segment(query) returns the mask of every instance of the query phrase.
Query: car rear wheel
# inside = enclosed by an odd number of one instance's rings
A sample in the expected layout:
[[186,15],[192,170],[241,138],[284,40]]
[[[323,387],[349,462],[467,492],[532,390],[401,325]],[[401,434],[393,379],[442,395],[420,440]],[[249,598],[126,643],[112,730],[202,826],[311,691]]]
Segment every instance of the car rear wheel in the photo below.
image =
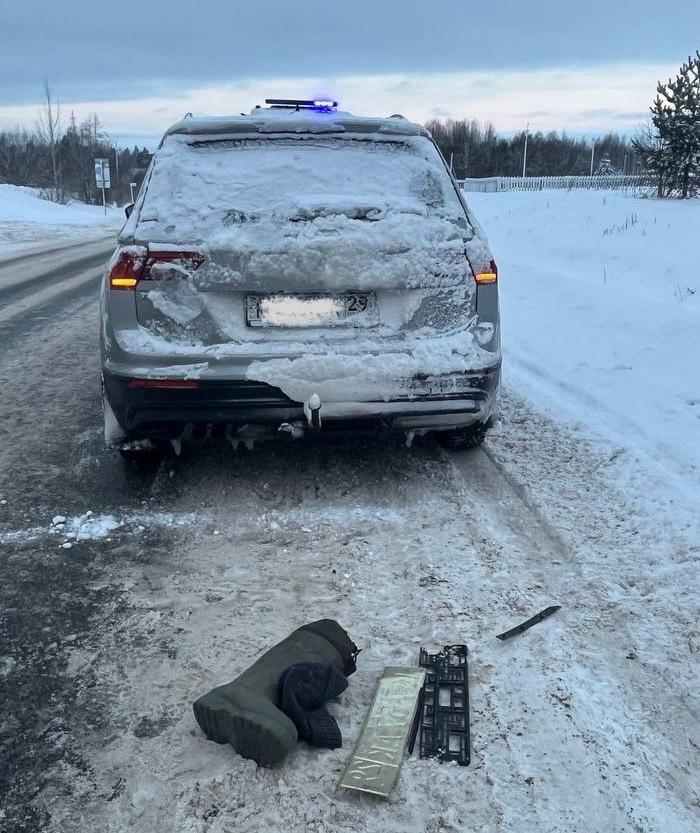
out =
[[102,397],[104,428],[104,438],[106,447],[112,450],[117,449],[123,460],[135,464],[139,467],[149,468],[159,464],[172,450],[171,444],[164,440],[158,439],[154,440],[133,435],[121,427],[106,396],[103,379],[102,384]]
[[104,378],[101,384],[102,409],[103,415],[103,433],[105,445],[108,449],[118,447],[120,443],[126,439],[126,433],[119,423],[107,398],[105,391]]
[[466,450],[475,448],[481,445],[485,437],[487,430],[487,424],[479,422],[474,424],[469,427],[437,432],[437,438],[441,445],[446,448],[452,450]]

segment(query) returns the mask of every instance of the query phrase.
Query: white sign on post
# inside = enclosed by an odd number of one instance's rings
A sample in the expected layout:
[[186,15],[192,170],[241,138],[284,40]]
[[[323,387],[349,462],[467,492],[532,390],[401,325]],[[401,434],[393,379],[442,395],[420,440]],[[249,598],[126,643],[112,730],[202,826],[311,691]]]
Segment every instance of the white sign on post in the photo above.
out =
[[102,197],[105,217],[107,213],[106,206],[105,188],[110,188],[111,184],[110,179],[109,160],[105,158],[95,158],[95,171],[97,187],[102,190]]
[[95,161],[95,167],[96,183],[98,188],[111,188],[110,175],[109,160],[105,158],[97,158]]

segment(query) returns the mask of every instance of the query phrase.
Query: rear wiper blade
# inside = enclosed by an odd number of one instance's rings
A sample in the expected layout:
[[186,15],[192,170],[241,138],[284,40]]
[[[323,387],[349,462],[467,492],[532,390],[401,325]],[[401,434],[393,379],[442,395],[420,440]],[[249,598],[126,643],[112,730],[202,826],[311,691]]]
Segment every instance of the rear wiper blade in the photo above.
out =
[[525,631],[531,627],[547,618],[561,608],[561,605],[554,605],[548,607],[524,622],[507,631],[497,635],[498,640],[504,641]]

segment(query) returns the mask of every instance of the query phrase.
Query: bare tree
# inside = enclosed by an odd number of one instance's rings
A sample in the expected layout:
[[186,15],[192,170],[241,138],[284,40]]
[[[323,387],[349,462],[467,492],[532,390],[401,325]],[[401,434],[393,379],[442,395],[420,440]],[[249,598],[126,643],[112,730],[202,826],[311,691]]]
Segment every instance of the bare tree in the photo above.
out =
[[58,159],[58,147],[61,137],[61,121],[60,104],[54,102],[48,78],[44,78],[43,84],[44,96],[38,119],[37,128],[40,137],[48,145],[52,168],[52,179],[53,185],[50,197],[54,202],[63,202],[63,196],[60,179],[60,167]]
[[638,128],[632,140],[633,148],[648,169],[654,173],[656,179],[657,197],[668,197],[672,192],[672,179],[670,172],[669,160],[664,153],[663,142],[650,119]]

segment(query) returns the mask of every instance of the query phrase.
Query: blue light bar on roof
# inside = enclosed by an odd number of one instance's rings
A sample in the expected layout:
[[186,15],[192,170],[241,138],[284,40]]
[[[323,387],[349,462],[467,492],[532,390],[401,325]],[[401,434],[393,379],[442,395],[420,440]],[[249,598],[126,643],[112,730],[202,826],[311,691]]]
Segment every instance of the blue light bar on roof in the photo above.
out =
[[319,112],[331,112],[338,107],[338,102],[330,99],[303,100],[289,99],[266,99],[265,103],[277,108],[294,109],[298,111],[301,109],[313,109]]

